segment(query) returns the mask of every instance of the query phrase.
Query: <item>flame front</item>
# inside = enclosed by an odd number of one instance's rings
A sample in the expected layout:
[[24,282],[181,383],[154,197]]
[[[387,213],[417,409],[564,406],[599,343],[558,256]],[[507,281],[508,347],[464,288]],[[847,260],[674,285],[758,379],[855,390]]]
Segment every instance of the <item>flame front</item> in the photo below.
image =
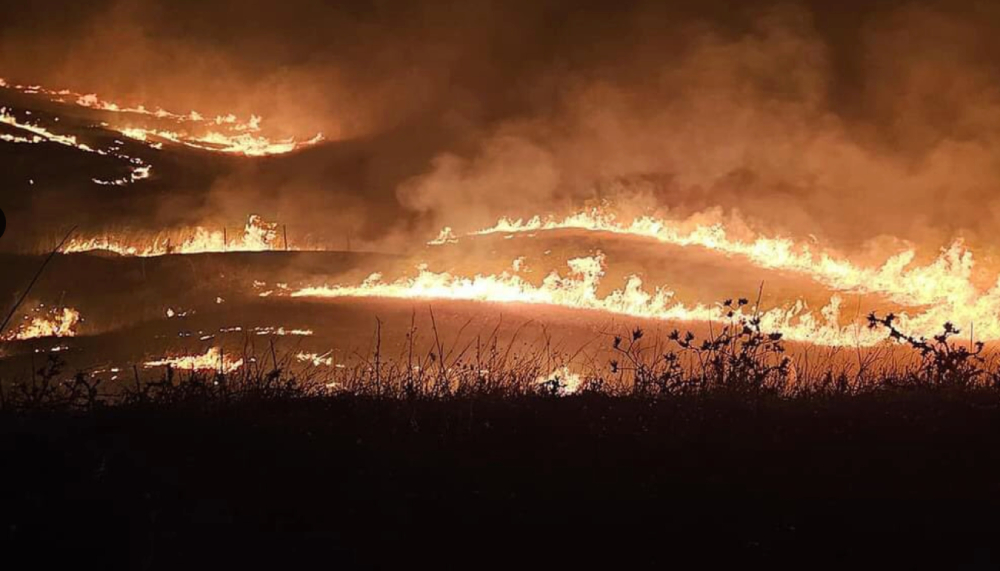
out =
[[141,158],[129,156],[122,153],[116,148],[108,150],[96,149],[78,141],[75,136],[61,135],[43,127],[18,119],[11,110],[0,106],[0,123],[31,134],[30,137],[7,135],[0,137],[0,141],[18,144],[37,144],[47,142],[70,147],[84,152],[96,154],[102,156],[113,156],[125,162],[130,170],[129,177],[107,181],[99,179],[92,179],[95,184],[121,186],[149,178],[152,167],[144,162]]
[[[675,322],[718,321],[730,318],[727,309],[717,305],[688,305],[674,300],[674,292],[662,287],[647,291],[638,275],[628,277],[624,286],[603,297],[598,296],[598,288],[604,275],[605,256],[599,255],[568,260],[569,272],[564,276],[555,271],[546,276],[540,285],[530,283],[512,270],[496,275],[456,276],[446,272],[437,274],[422,266],[416,277],[384,282],[380,274],[373,274],[358,286],[320,286],[303,288],[291,293],[290,297],[341,298],[382,298],[477,301],[483,302],[536,304],[605,312],[610,314]],[[789,339],[834,346],[862,344],[872,345],[883,339],[879,334],[851,326],[838,325],[840,298],[835,295],[821,312],[822,321],[810,314],[803,302],[797,302],[786,308],[776,308],[760,313],[762,326],[769,331],[782,331]]]
[[[83,94],[65,90],[54,90],[35,85],[11,85],[0,78],[0,88],[12,89],[21,93],[46,96],[53,101],[119,115],[123,118],[122,124],[109,127],[128,137],[161,149],[163,141],[179,144],[206,151],[255,157],[283,154],[320,143],[325,140],[321,132],[306,141],[297,141],[293,138],[280,140],[271,140],[261,134],[262,118],[253,114],[248,120],[241,120],[232,114],[208,118],[194,110],[183,115],[160,108],[151,111],[144,106],[124,106],[105,100],[94,94]],[[178,126],[177,130],[167,130],[137,126],[126,120],[130,116],[160,120],[169,120]]]
[[911,249],[894,255],[878,268],[860,267],[843,258],[824,252],[816,253],[809,246],[787,238],[758,237],[748,242],[730,238],[727,229],[720,223],[694,226],[688,221],[675,221],[646,216],[637,218],[627,224],[619,222],[614,215],[591,209],[561,218],[542,219],[539,215],[527,220],[502,218],[492,227],[477,231],[472,235],[512,234],[559,230],[579,230],[640,237],[682,247],[696,246],[726,255],[742,256],[760,268],[790,271],[805,275],[825,286],[838,291],[887,295],[894,302],[909,305],[967,302],[978,295],[970,280],[974,264],[972,253],[957,242],[942,250],[941,254],[932,264],[921,267],[910,267],[917,254]]
[[96,251],[108,251],[124,256],[152,257],[170,254],[190,254],[232,252],[258,252],[278,249],[279,239],[278,223],[266,222],[258,215],[250,215],[241,235],[230,237],[222,230],[211,230],[201,227],[194,229],[190,236],[176,243],[165,237],[159,237],[149,240],[129,240],[123,237],[75,238],[68,242],[63,251],[67,253],[80,253]]

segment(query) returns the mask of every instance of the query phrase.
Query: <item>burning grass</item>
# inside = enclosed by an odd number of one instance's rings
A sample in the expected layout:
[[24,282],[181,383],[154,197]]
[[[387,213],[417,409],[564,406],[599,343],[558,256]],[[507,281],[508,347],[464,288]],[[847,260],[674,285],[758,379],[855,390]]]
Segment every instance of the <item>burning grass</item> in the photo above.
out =
[[[844,562],[884,552],[895,563],[923,558],[908,550],[914,534],[948,538],[949,556],[995,541],[996,519],[940,506],[960,496],[988,506],[995,488],[1000,367],[982,344],[964,345],[952,324],[931,340],[907,335],[892,315],[869,315],[869,324],[912,357],[901,361],[873,352],[849,368],[790,356],[781,333],[764,332],[745,299],[726,300],[727,321],[706,337],[678,331],[661,336],[637,329],[607,338],[611,360],[588,365],[548,341],[526,351],[494,334],[446,345],[437,333],[423,341],[412,327],[400,355],[387,355],[378,322],[370,351],[349,356],[301,351],[230,355],[219,351],[160,359],[157,370],[114,370],[117,385],[85,372],[67,375],[60,355],[51,355],[28,381],[5,385],[0,395],[0,447],[9,463],[0,480],[9,538],[37,561],[62,553],[79,562],[82,553],[154,568],[175,568],[195,553],[202,564],[299,565],[298,556],[314,536],[322,549],[302,557],[344,555],[373,567],[399,567],[419,558],[441,558],[437,537],[446,532],[449,552],[464,561],[525,546],[524,538],[544,537],[541,552],[564,564],[568,557],[605,558],[609,568],[633,558],[668,563],[695,556],[698,562],[780,556],[799,562],[820,552]],[[132,550],[117,550],[105,538],[116,530],[132,538]],[[874,545],[856,544],[864,533],[878,533]],[[379,549],[390,536],[396,549]],[[55,550],[35,549],[56,540]]]
[[[298,141],[293,138],[278,140],[269,138],[261,134],[262,117],[254,115],[244,121],[232,114],[206,117],[196,111],[183,114],[174,113],[161,108],[149,109],[142,105],[130,107],[104,100],[95,94],[76,93],[65,89],[57,90],[35,85],[10,85],[0,77],[0,89],[8,89],[24,94],[40,96],[57,103],[73,105],[103,113],[115,124],[106,126],[128,137],[160,150],[164,143],[182,145],[204,151],[252,157],[260,157],[284,154],[320,143],[325,139],[320,132],[306,141]],[[57,143],[68,144],[89,151],[85,146],[77,144],[74,138],[54,134],[32,125],[17,124],[0,109],[0,122],[6,122]],[[169,128],[151,128],[135,125],[142,122],[165,123]]]
[[20,341],[39,338],[60,337],[72,337],[76,335],[77,327],[81,319],[80,313],[75,309],[66,307],[50,309],[40,305],[23,318],[23,322],[19,324],[9,333],[0,338],[7,341],[14,340]]
[[255,396],[307,397],[342,396],[397,399],[516,398],[543,396],[601,395],[616,398],[665,399],[695,395],[728,394],[751,400],[760,398],[797,399],[836,395],[855,396],[893,389],[942,389],[994,393],[1000,390],[1000,356],[981,343],[960,341],[960,330],[949,322],[931,339],[909,335],[900,329],[895,314],[868,316],[869,331],[888,337],[881,348],[858,353],[856,360],[828,353],[825,359],[808,350],[792,353],[786,349],[783,333],[764,330],[761,313],[747,311],[748,299],[724,300],[725,320],[704,337],[678,330],[650,335],[639,327],[607,338],[606,361],[584,351],[567,352],[546,333],[540,343],[517,343],[519,328],[508,342],[500,341],[499,326],[485,337],[481,334],[444,345],[431,312],[432,339],[421,340],[413,323],[400,350],[391,355],[383,347],[381,321],[376,326],[370,352],[345,355],[295,350],[280,357],[272,341],[264,352],[255,354],[248,343],[241,354],[213,346],[198,354],[177,354],[146,360],[141,367],[132,367],[133,379],[126,381],[118,368],[110,382],[97,371],[81,371],[67,378],[62,355],[54,353],[29,381],[7,382],[0,396],[4,407],[17,410],[43,406],[90,407],[139,402],[171,402],[194,395],[213,401]]
[[198,227],[179,236],[161,235],[141,239],[127,236],[108,236],[97,238],[74,238],[67,243],[63,251],[68,254],[101,251],[111,252],[123,256],[153,257],[174,254],[190,254],[232,252],[255,252],[288,249],[287,240],[277,223],[265,221],[259,215],[251,214],[242,230],[230,237],[226,229],[214,230]]

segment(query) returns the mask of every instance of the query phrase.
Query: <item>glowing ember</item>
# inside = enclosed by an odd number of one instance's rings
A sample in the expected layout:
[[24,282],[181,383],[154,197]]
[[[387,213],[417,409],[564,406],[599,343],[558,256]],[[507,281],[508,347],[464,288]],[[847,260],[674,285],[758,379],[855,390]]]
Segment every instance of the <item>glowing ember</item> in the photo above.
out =
[[143,365],[148,368],[169,366],[180,370],[215,370],[226,373],[234,372],[244,365],[243,358],[234,359],[226,355],[217,347],[212,347],[206,353],[199,355],[172,357],[147,362]]

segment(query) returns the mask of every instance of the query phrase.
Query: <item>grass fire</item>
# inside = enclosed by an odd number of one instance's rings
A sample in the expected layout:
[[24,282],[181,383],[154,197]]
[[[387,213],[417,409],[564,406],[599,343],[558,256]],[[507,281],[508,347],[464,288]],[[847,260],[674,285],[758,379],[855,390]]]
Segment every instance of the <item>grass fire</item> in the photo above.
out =
[[0,279],[0,453],[0,540],[10,567],[93,563],[103,567],[397,567],[425,562],[447,567],[752,565],[996,567],[1000,405],[1000,252],[994,235],[1000,211],[999,11],[981,2],[813,0],[568,2],[315,2],[108,0],[81,2],[11,5],[0,22]]

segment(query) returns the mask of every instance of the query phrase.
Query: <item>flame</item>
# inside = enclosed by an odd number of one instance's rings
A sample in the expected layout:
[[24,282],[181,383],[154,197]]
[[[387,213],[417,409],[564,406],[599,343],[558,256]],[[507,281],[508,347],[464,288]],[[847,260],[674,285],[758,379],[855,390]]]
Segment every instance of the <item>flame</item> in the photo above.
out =
[[[1000,340],[1000,277],[987,289],[972,282],[976,259],[960,240],[944,247],[932,262],[918,266],[914,249],[903,250],[872,266],[856,264],[841,254],[790,238],[761,235],[738,239],[724,224],[699,224],[698,219],[672,220],[643,215],[626,222],[598,207],[560,217],[502,218],[494,226],[471,233],[475,236],[498,234],[514,235],[557,230],[577,230],[640,237],[676,246],[703,248],[723,255],[740,257],[761,268],[802,274],[834,292],[877,295],[911,310],[900,315],[900,326],[918,335],[932,336],[944,321],[973,325],[979,339]],[[647,318],[680,321],[723,320],[728,312],[717,305],[688,305],[675,301],[673,291],[661,286],[648,291],[638,276],[629,276],[621,288],[601,298],[597,292],[604,274],[605,257],[601,255],[569,260],[569,274],[551,273],[538,285],[518,275],[521,261],[509,272],[468,277],[433,272],[421,265],[417,276],[387,283],[376,273],[359,285],[320,285],[289,293],[296,297],[377,297],[541,304]],[[45,96],[54,101],[117,115],[109,128],[156,149],[172,143],[211,152],[256,157],[287,153],[323,141],[321,133],[306,141],[269,139],[261,133],[262,118],[253,114],[245,121],[232,114],[208,117],[198,112],[177,113],[158,108],[128,107],[90,95],[29,85],[11,85],[0,78],[0,88]],[[278,241],[277,226],[251,214],[242,235],[229,239],[223,231],[198,227],[177,243],[161,236],[151,240],[132,240],[121,237],[75,238],[66,248],[66,252],[106,250],[130,256],[274,250]],[[879,334],[858,328],[857,323],[840,324],[841,295],[834,294],[827,306],[813,312],[801,299],[760,314],[767,328],[784,332],[788,338],[826,345],[871,345],[882,339]],[[18,134],[0,133],[0,141],[17,144],[53,143],[126,161],[129,175],[108,180],[92,179],[99,186],[125,186],[149,179],[152,167],[139,158],[123,154],[117,146],[102,150],[19,117],[6,108],[0,108],[0,124],[16,129]],[[427,244],[438,246],[459,241],[453,230],[447,227]],[[290,294],[282,288],[260,292],[261,296]],[[155,128],[137,122],[155,122]]]
[[124,256],[151,257],[172,254],[189,254],[231,252],[248,252],[277,250],[279,240],[278,224],[265,221],[258,215],[251,213],[241,235],[231,236],[221,230],[211,230],[201,227],[194,229],[188,238],[175,244],[168,238],[160,237],[146,241],[112,237],[90,238],[74,238],[64,248],[64,253],[80,253],[96,251],[108,251]]
[[[728,309],[718,305],[695,304],[690,306],[674,300],[674,291],[661,287],[647,292],[640,277],[633,275],[626,278],[625,285],[604,297],[598,296],[598,288],[605,273],[605,257],[600,253],[594,256],[571,259],[567,262],[570,271],[564,276],[554,270],[538,285],[532,284],[512,270],[495,275],[456,276],[446,272],[435,273],[420,265],[417,277],[385,282],[377,272],[356,286],[339,285],[306,287],[290,293],[290,297],[335,298],[383,298],[478,301],[482,302],[535,304],[605,312],[610,314],[678,322],[729,320]],[[834,295],[827,306],[821,309],[819,318],[810,313],[805,302],[797,301],[786,307],[770,309],[759,314],[763,328],[768,331],[781,331],[789,339],[831,346],[874,345],[885,337],[881,334],[851,325],[839,326],[841,297]],[[901,323],[910,324],[909,317],[903,316]]]
[[307,363],[312,366],[317,367],[323,366],[328,367],[333,367],[333,359],[330,355],[330,351],[321,355],[321,354],[306,352],[298,352],[295,358],[300,362]]
[[748,241],[734,239],[722,224],[692,224],[691,220],[681,221],[642,217],[625,224],[596,208],[561,218],[543,219],[537,216],[528,220],[501,219],[495,226],[478,231],[472,235],[532,233],[542,231],[569,229],[642,237],[673,245],[701,247],[725,255],[740,256],[761,268],[788,271],[804,275],[836,292],[874,294],[879,295],[894,303],[909,307],[921,307],[923,312],[911,315],[902,312],[903,325],[918,335],[931,336],[947,321],[971,327],[981,340],[1000,340],[1000,277],[987,289],[973,282],[974,254],[959,240],[942,249],[936,259],[925,265],[915,265],[916,251],[909,249],[895,254],[880,265],[872,267],[860,266],[843,257],[824,251],[815,251],[808,245],[786,238],[760,236]]
[[251,331],[260,336],[268,335],[287,336],[312,336],[315,332],[310,329],[287,329],[282,326],[276,327],[268,326],[266,327],[259,327],[251,329]]
[[31,137],[8,135],[0,136],[0,141],[24,144],[37,144],[45,142],[53,143],[74,148],[78,150],[103,156],[112,156],[124,161],[129,165],[130,173],[128,177],[111,181],[92,179],[95,184],[121,186],[150,178],[152,166],[145,163],[141,158],[128,156],[116,150],[108,150],[96,149],[78,141],[75,136],[60,135],[43,127],[22,121],[15,117],[12,112],[5,107],[0,107],[0,124],[4,124],[31,134]]
[[[713,304],[688,305],[675,300],[673,291],[662,286],[647,291],[640,277],[633,275],[626,278],[624,286],[603,297],[598,295],[598,288],[604,275],[605,257],[600,253],[595,256],[572,259],[567,262],[570,270],[566,276],[554,271],[546,276],[540,285],[531,284],[517,273],[517,260],[513,270],[494,275],[457,276],[446,272],[432,272],[424,265],[419,266],[417,276],[386,283],[378,272],[371,275],[359,285],[325,285],[302,288],[289,294],[293,297],[336,298],[381,298],[479,301],[483,302],[536,304],[605,312],[610,314],[675,322],[720,321],[731,318],[728,308]],[[786,339],[827,346],[873,346],[886,338],[883,333],[864,328],[855,319],[841,324],[842,295],[835,293],[817,315],[802,299],[765,311],[758,309],[763,330],[783,333]],[[972,325],[976,338],[989,341],[1000,340],[1000,321],[995,318],[1000,310],[1000,278],[996,285],[982,293],[947,294],[939,303],[924,307],[918,313],[900,312],[897,322],[902,329],[927,337],[937,333],[944,322]],[[735,317],[748,317],[737,310]],[[931,265],[939,270],[949,266]]]
[[44,95],[53,101],[126,116],[130,115],[159,120],[169,120],[179,125],[176,131],[144,128],[130,124],[109,127],[128,137],[144,142],[155,148],[162,148],[162,140],[206,151],[257,157],[285,154],[299,149],[315,145],[325,140],[321,132],[306,141],[297,141],[293,138],[281,140],[272,140],[260,134],[263,118],[252,114],[248,120],[241,120],[232,114],[207,118],[197,111],[181,114],[158,108],[151,110],[142,105],[129,107],[105,100],[94,94],[82,94],[63,89],[58,91],[40,86],[10,85],[0,77],[0,88],[12,89],[22,93]]
[[18,329],[5,336],[5,340],[15,340],[20,341],[39,338],[60,337],[75,337],[76,329],[80,321],[80,314],[77,310],[70,308],[64,308],[45,315],[36,315],[32,317],[26,317],[27,322],[22,324]]
[[927,305],[945,302],[955,305],[968,302],[979,295],[970,279],[974,265],[972,253],[958,241],[943,249],[940,255],[932,264],[920,267],[910,267],[916,255],[915,250],[907,250],[894,255],[877,268],[860,267],[843,258],[824,252],[814,252],[809,246],[787,238],[759,237],[751,241],[732,239],[723,224],[697,225],[688,231],[691,222],[667,220],[646,216],[637,218],[627,224],[618,221],[615,216],[595,208],[559,218],[543,219],[537,216],[527,220],[502,218],[492,227],[477,231],[472,235],[511,234],[570,229],[643,237],[678,246],[697,246],[727,255],[742,256],[760,268],[788,271],[806,275],[821,284],[836,291],[885,295],[894,302],[906,305]]
[[539,385],[547,383],[556,383],[560,394],[571,394],[576,392],[583,383],[584,380],[582,375],[572,372],[567,366],[563,366],[548,375],[540,375],[536,381]]
[[167,366],[183,370],[216,370],[226,373],[234,372],[243,366],[244,362],[242,358],[234,359],[226,355],[217,347],[211,347],[207,352],[201,355],[193,355],[174,357],[169,357],[144,363],[145,368],[163,367]]
[[436,238],[426,243],[429,245],[436,245],[453,244],[459,242],[451,227],[444,227]]

